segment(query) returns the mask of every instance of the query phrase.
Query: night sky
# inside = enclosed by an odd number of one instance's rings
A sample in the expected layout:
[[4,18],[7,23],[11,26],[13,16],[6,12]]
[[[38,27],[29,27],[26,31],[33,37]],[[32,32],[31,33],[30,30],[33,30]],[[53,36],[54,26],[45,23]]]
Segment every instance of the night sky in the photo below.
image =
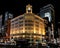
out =
[[38,13],[39,13],[41,7],[42,7],[48,4],[52,4],[55,8],[56,21],[60,21],[60,17],[58,16],[60,16],[59,11],[60,11],[59,6],[59,1],[57,0],[0,0],[0,14],[4,14],[7,10],[8,11],[14,14],[14,17],[22,14],[25,13],[26,6],[27,4],[31,4],[33,7],[33,13],[37,14]]

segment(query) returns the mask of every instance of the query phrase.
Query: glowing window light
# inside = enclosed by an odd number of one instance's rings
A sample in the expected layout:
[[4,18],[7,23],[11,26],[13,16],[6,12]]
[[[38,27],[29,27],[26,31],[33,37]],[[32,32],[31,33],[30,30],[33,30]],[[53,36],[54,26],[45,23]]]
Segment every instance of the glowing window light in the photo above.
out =
[[25,37],[25,35],[22,36]]
[[38,33],[41,34],[41,31]]
[[42,35],[45,35],[45,32],[43,32]]
[[33,32],[36,33],[36,31]]

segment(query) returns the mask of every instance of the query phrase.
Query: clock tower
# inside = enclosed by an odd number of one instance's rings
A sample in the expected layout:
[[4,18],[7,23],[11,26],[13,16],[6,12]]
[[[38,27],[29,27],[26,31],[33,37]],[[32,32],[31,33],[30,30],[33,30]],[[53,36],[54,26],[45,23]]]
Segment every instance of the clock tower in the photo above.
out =
[[32,13],[32,7],[29,3],[26,7],[26,13]]

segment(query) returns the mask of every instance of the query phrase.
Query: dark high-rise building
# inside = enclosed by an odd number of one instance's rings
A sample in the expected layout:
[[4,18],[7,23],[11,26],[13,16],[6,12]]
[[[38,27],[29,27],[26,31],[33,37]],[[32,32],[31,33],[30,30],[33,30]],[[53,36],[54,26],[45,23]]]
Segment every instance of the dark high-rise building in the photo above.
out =
[[13,14],[12,14],[8,12],[6,12],[5,15],[4,26],[4,30],[6,37],[9,37],[10,29],[10,19],[14,18],[13,17]]
[[48,25],[46,29],[46,34],[47,32],[50,39],[53,35],[53,39],[55,36],[54,37],[55,31],[55,16],[54,12],[55,14],[54,7],[52,4],[49,4],[41,8],[40,9],[40,15],[41,17],[46,19],[47,16],[48,20],[46,21],[48,21]]
[[6,12],[5,15],[5,21],[7,21],[10,17],[12,19],[13,18],[13,14],[12,14],[8,12]]
[[52,22],[52,19],[53,21],[55,17],[54,12],[54,8],[52,4],[49,4],[41,8],[40,9],[40,14],[42,18],[47,17],[48,17],[48,21],[51,22]]
[[4,25],[2,25],[2,36],[5,36],[4,27]]
[[2,15],[0,15],[0,35],[2,35]]
[[1,34],[2,23],[2,15],[0,15],[0,32]]
[[58,22],[58,33],[60,39],[60,22]]

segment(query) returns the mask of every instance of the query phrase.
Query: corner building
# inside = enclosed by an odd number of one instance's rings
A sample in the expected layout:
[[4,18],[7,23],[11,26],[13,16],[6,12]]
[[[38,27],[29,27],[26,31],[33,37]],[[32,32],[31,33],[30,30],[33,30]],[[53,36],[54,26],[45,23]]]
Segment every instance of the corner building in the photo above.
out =
[[44,22],[45,20],[40,17],[41,16],[36,15],[33,13],[32,12],[32,7],[29,3],[26,7],[26,13],[24,13],[24,14],[14,18],[14,19],[11,20],[11,24],[10,37],[17,38],[24,38],[31,39],[29,38],[38,39],[42,38],[42,36],[45,36],[45,26]]

